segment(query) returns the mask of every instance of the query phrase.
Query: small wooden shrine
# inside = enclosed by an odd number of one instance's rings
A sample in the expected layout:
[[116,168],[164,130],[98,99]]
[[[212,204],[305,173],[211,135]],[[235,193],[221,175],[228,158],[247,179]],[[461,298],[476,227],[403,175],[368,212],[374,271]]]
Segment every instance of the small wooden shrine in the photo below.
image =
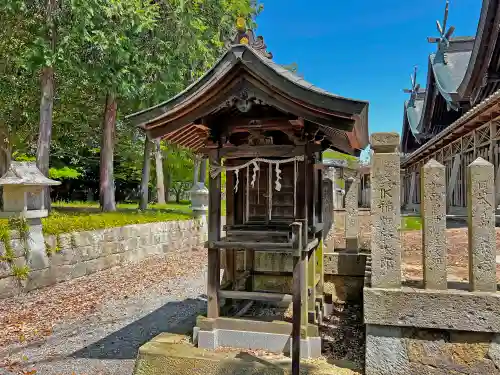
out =
[[[194,335],[200,347],[211,348],[230,346],[294,353],[295,358],[321,355],[321,342],[318,331],[323,309],[323,269],[322,244],[323,232],[322,151],[328,148],[356,155],[368,144],[367,114],[368,106],[366,102],[344,98],[318,88],[272,61],[262,37],[257,37],[238,20],[238,34],[233,44],[213,68],[184,91],[168,101],[128,117],[148,132],[151,138],[163,138],[209,157],[210,166],[208,228],[208,311],[206,317],[199,317]],[[222,225],[221,175],[226,172],[225,198],[226,202],[225,225]],[[220,277],[221,259],[226,274],[222,283]]]

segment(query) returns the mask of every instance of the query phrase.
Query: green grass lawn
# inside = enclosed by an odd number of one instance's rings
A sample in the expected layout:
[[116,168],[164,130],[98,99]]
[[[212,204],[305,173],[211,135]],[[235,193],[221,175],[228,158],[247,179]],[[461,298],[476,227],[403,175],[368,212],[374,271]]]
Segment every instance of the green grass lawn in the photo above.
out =
[[[53,209],[48,217],[42,219],[43,229],[44,233],[48,235],[55,235],[65,233],[96,230],[100,229],[124,226],[134,224],[140,224],[165,221],[187,220],[192,218],[192,212],[189,201],[181,201],[180,203],[170,202],[166,204],[149,204],[147,210],[139,211],[137,203],[118,203],[116,212],[101,212],[99,206],[99,202],[87,202],[76,201],[72,202],[52,202]],[[226,201],[222,200],[222,214],[225,215]],[[7,220],[0,220],[0,225],[7,225]]]
[[402,231],[421,230],[422,228],[422,222],[420,217],[418,216],[407,216],[402,218],[403,225],[402,226]]
[[[163,205],[151,204],[146,211],[139,211],[137,203],[125,203],[117,204],[117,212],[101,212],[97,202],[54,202],[52,205],[53,209],[48,217],[42,219],[43,229],[44,233],[48,235],[55,235],[73,232],[88,231],[134,224],[140,224],[165,221],[187,220],[192,218],[192,212],[190,206],[190,202],[185,201],[180,203],[170,203]],[[8,221],[5,219],[0,219],[0,226],[8,226]]]

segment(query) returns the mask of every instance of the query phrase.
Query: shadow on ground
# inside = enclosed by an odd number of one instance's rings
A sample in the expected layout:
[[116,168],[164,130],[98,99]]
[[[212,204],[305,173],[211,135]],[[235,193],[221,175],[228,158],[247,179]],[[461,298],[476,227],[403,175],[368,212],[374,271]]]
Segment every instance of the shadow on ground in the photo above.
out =
[[362,305],[358,302],[348,302],[344,304],[334,304],[333,312],[331,316],[326,316],[323,323],[320,327],[320,332],[323,343],[323,354],[327,359],[328,362],[338,367],[352,370],[361,373],[364,365],[365,334],[363,322]]
[[177,334],[191,334],[192,329],[196,322],[196,317],[206,309],[206,302],[201,295],[198,299],[187,299],[182,301],[168,302],[160,308],[100,340],[71,354],[70,357],[79,358],[104,359],[136,359],[139,347],[154,337],[163,332],[167,332]]

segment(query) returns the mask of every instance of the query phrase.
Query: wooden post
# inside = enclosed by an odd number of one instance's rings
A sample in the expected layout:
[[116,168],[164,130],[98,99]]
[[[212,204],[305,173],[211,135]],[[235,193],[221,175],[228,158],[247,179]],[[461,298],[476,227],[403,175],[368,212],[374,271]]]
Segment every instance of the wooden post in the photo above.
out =
[[[235,180],[233,172],[226,172],[226,225],[234,225],[234,200],[235,196],[234,187]],[[225,260],[224,265],[224,282],[233,282],[232,288],[236,287],[234,284],[236,277],[235,250],[231,249],[225,249],[220,251],[222,256],[223,254]],[[229,166],[233,165],[231,158],[225,162]],[[231,303],[231,300],[226,302]],[[240,183],[240,189],[242,184]]]
[[411,174],[409,197],[408,202],[410,206],[414,204],[416,202],[414,201],[416,182],[416,173],[414,170]]
[[[302,296],[301,297],[302,304],[301,311],[301,321],[307,325],[308,321],[309,302],[308,295],[308,254],[306,250],[308,242],[309,220],[308,222],[309,188],[310,168],[311,167],[309,150],[306,147],[306,153],[304,157],[304,162],[302,172],[300,177],[301,185],[299,189],[298,206],[299,204],[299,217],[301,217],[302,225],[302,250],[300,260],[300,284]],[[307,335],[307,328],[306,330],[305,329]]]
[[[219,297],[220,283],[220,250],[217,248],[208,248],[208,267],[207,284],[208,307],[207,318],[218,318],[220,309]],[[220,241],[221,235],[221,176],[219,172],[215,177],[210,176],[209,191],[209,206],[208,229],[208,239],[209,243]],[[210,161],[216,165],[220,165],[220,158],[217,151],[217,156]]]
[[302,295],[300,275],[301,277],[301,261],[303,240],[302,239],[302,223],[294,222],[292,225],[292,237],[294,245],[293,264],[293,284],[292,288],[293,298],[292,314],[293,312],[292,321],[292,375],[299,375],[300,371],[300,354],[301,332],[301,301]]
[[454,156],[451,173],[450,178],[448,182],[447,193],[447,212],[450,212],[449,209],[452,205],[453,200],[452,196],[456,188],[458,175],[460,166],[461,166],[461,154],[458,154]]

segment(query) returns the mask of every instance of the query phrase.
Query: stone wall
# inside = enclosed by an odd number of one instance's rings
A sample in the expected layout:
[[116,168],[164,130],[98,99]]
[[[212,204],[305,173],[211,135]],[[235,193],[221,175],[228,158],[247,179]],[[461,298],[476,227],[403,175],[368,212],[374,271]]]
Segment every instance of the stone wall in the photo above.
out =
[[440,330],[376,326],[371,325],[367,326],[367,346],[378,349],[366,351],[366,374],[379,375],[389,374],[394,375],[416,375],[479,374],[500,375],[500,336],[492,333],[449,330]]
[[[27,280],[21,281],[13,275],[10,265],[4,261],[0,261],[0,298],[12,296],[25,291],[29,291],[90,274],[128,262],[141,260],[149,256],[190,249],[196,246],[200,246],[206,238],[206,226],[202,221],[186,220],[132,225],[93,231],[65,234],[45,237],[45,242],[53,249],[59,246],[59,252],[54,252],[49,256],[42,254],[42,259],[25,261],[24,249],[18,236],[12,232],[11,245],[15,255],[13,263],[19,266],[28,265],[31,269]],[[4,244],[0,242],[0,255],[4,254],[5,250]]]

